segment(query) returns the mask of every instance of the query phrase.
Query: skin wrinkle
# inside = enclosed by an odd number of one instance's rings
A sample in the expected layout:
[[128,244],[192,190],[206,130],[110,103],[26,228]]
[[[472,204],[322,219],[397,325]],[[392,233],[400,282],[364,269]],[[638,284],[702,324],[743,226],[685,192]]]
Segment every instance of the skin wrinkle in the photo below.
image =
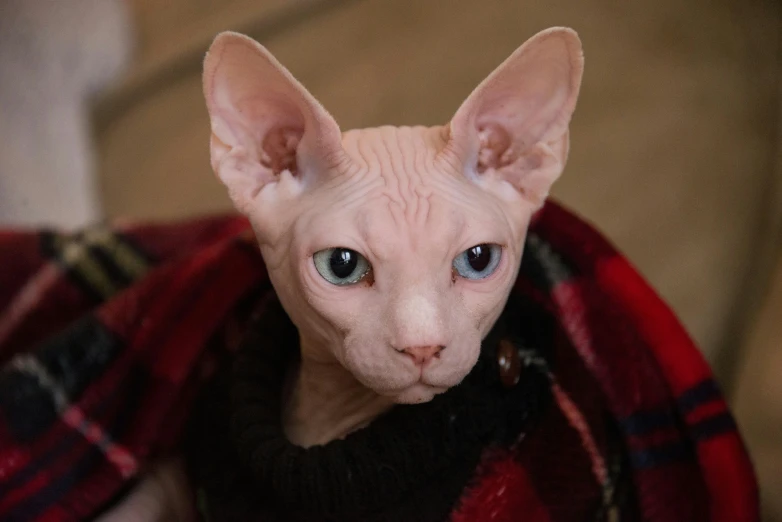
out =
[[[378,164],[377,160],[376,151],[372,148],[372,144],[361,139],[362,135],[355,131],[349,131],[348,135],[352,138],[348,140],[343,140],[343,144],[347,145],[346,151],[353,161],[357,159],[361,161],[362,173],[365,174],[372,171],[373,165]],[[387,178],[382,178],[384,182],[388,182]]]
[[[442,174],[437,168],[434,159],[437,156],[432,154],[432,149],[427,141],[428,138],[437,132],[437,128],[426,128],[418,127],[414,129],[423,133],[424,139],[425,147],[419,147],[414,149],[415,153],[411,155],[412,164],[409,168],[414,172],[418,174],[418,183],[414,190],[415,197],[418,204],[412,226],[416,229],[425,230],[428,226],[432,209],[435,204],[433,200],[433,188],[429,185],[437,183]],[[423,174],[425,171],[427,174],[425,184]]]
[[[415,188],[415,195],[422,204],[416,210],[416,215],[414,219],[415,226],[424,229],[428,221],[432,203],[431,200],[431,192],[426,188],[420,185]],[[425,148],[414,148],[415,153],[412,155],[412,162],[411,169],[418,172],[431,172],[431,169],[427,170],[424,163],[425,157]],[[424,130],[424,140],[426,147],[430,146],[427,140],[429,134]]]
[[[402,216],[406,216],[408,203],[404,196],[405,184],[404,169],[395,169],[388,146],[380,146],[388,162],[384,164],[379,153],[377,156],[380,161],[378,166],[376,167],[379,171],[380,176],[386,180],[389,187],[387,194],[393,205],[398,206],[401,211]],[[377,142],[374,146],[377,147]],[[382,142],[381,145],[386,145]]]
[[426,229],[429,223],[432,207],[432,197],[431,193],[425,194],[420,194],[425,189],[416,189],[417,200],[420,202],[413,220],[413,226],[420,229]]
[[405,214],[411,234],[408,234],[411,248],[415,251],[420,240],[414,232],[418,230],[425,230],[427,225],[426,221],[420,222],[416,219],[421,208],[426,206],[426,202],[422,201],[418,190],[424,183],[421,171],[416,169],[414,159],[418,152],[423,148],[412,140],[410,134],[412,129],[404,128],[398,130],[401,139],[393,142],[395,150],[391,158],[396,158],[403,172],[406,181],[404,195],[410,201]]
[[390,193],[384,193],[383,196],[387,203],[388,211],[394,223],[394,228],[398,230],[402,226],[402,221],[399,216],[399,207],[392,197]]
[[[384,260],[386,256],[385,252],[376,249],[372,246],[377,243],[372,240],[371,228],[369,222],[370,218],[366,209],[364,209],[358,213],[357,223],[360,234],[365,243],[368,250],[365,254],[369,255],[370,264],[372,264],[372,260]],[[393,213],[389,207],[389,211],[393,218]],[[385,199],[387,196],[384,194],[381,196]]]
[[[387,127],[376,128],[377,136],[365,133],[362,137],[372,142],[379,160],[379,174],[385,178],[392,179],[396,182],[396,190],[391,192],[391,197],[400,204],[403,214],[407,214],[409,202],[406,194],[409,190],[409,173],[405,168],[398,144],[401,134],[401,129],[395,129]],[[392,148],[397,149],[392,152]]]
[[[451,214],[451,218],[452,226],[450,230],[452,235],[448,238],[450,244],[456,245],[460,242],[459,238],[464,236],[467,232],[467,222],[465,216],[454,209]],[[443,264],[452,264],[454,255],[454,253],[448,249],[442,249],[443,255],[444,257],[442,261]]]
[[[405,193],[411,202],[411,210],[408,218],[411,226],[411,230],[417,230],[416,216],[420,208],[424,203],[420,197],[418,188],[424,187],[423,170],[415,169],[415,157],[420,149],[426,150],[423,145],[415,143],[411,138],[412,129],[406,127],[403,132],[404,139],[404,144],[400,142],[396,142],[397,149],[396,155],[405,170],[407,182]],[[422,223],[426,227],[426,222]]]
[[[409,166],[409,152],[416,149],[415,144],[403,147],[401,141],[406,141],[405,128],[389,128],[385,130],[388,137],[383,140],[384,148],[389,160],[390,171],[386,175],[393,176],[400,180],[399,198],[402,202],[403,214],[408,228],[419,206],[412,187],[415,174]],[[408,234],[408,242],[413,249],[416,242],[413,234]]]

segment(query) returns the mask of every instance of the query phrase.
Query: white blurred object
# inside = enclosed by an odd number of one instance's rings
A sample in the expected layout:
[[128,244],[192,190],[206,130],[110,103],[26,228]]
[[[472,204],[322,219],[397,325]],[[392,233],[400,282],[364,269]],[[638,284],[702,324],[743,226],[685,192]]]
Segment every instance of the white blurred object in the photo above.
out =
[[124,0],[0,0],[0,226],[41,226],[52,225],[62,228],[80,227],[100,219],[100,207],[96,194],[95,170],[87,101],[89,97],[107,85],[123,71],[130,59],[133,47],[132,21],[129,9]]

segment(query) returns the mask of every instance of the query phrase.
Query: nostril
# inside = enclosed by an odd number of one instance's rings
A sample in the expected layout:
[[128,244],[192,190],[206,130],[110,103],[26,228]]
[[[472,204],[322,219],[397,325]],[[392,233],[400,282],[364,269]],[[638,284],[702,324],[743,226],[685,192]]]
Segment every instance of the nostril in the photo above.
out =
[[402,352],[410,356],[417,365],[423,365],[435,357],[440,357],[441,352],[445,347],[441,345],[428,345],[424,346],[414,346],[403,349]]

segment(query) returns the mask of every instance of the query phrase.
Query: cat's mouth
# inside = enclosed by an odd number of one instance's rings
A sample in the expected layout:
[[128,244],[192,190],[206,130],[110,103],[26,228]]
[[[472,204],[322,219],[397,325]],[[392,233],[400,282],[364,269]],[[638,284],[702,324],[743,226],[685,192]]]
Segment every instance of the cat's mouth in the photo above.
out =
[[399,404],[414,404],[428,402],[436,395],[446,392],[451,386],[441,382],[434,378],[428,365],[418,367],[412,372],[411,383],[392,394],[394,401]]
[[449,389],[448,387],[444,387],[426,384],[424,380],[419,380],[419,381],[405,389],[394,397],[394,401],[398,404],[418,404],[427,402],[433,399],[435,395],[443,393]]
[[398,383],[392,388],[382,388],[372,387],[377,394],[390,398],[394,403],[403,404],[411,404],[427,402],[435,396],[448,390],[451,387],[442,383],[438,383],[427,377],[426,371],[419,371],[415,374],[410,376],[410,380],[404,383]]
[[415,404],[428,402],[436,395],[446,392],[451,387],[449,384],[438,382],[430,376],[426,368],[417,368],[402,382],[396,381],[393,386],[379,386],[377,382],[367,386],[376,393],[389,399],[398,404]]
[[[480,352],[480,342],[470,343],[453,343],[442,351],[442,356],[433,355],[424,361],[418,360],[405,353],[390,349],[385,345],[372,346],[372,353],[382,352],[375,358],[361,357],[347,357],[342,363],[362,385],[397,404],[414,404],[428,402],[435,396],[445,392],[462,381],[474,365]],[[345,350],[351,356],[358,354],[358,350]]]

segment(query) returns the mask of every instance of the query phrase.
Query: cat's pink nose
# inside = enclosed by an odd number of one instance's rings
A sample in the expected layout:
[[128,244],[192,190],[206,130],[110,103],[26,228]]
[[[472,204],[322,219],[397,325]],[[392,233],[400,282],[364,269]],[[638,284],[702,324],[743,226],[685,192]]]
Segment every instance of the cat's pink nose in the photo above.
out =
[[417,365],[423,366],[434,357],[438,356],[444,347],[440,345],[429,345],[427,346],[414,346],[403,349],[402,351],[411,357]]

